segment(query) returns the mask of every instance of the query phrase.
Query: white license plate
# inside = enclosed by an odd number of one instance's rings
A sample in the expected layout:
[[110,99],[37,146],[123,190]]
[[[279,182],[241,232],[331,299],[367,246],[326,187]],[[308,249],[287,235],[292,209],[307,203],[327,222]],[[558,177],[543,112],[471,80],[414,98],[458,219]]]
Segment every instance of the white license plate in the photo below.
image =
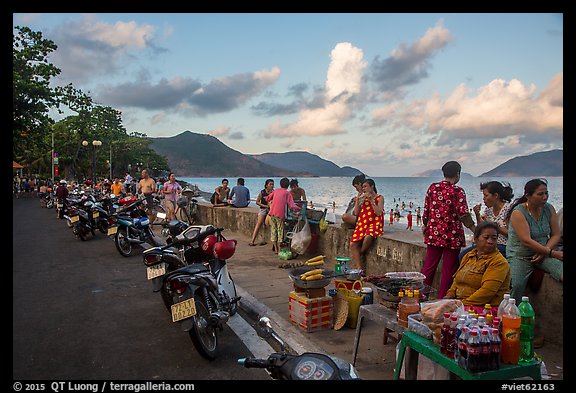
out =
[[157,214],[157,218],[164,219],[166,218],[166,213],[160,212],[158,213]]
[[196,315],[196,311],[194,299],[193,297],[182,302],[171,305],[171,311],[173,323]]
[[108,235],[112,235],[116,234],[116,233],[118,229],[117,225],[112,227],[108,228],[108,232],[107,233]]
[[147,276],[148,280],[151,280],[157,277],[164,275],[166,272],[166,263],[161,263],[156,265],[148,267],[147,268]]
[[95,211],[97,212],[93,212],[92,215],[93,218],[98,218],[99,216],[99,212]]
[[70,221],[71,223],[75,223],[75,222],[79,221],[79,216],[72,216],[71,218],[70,216]]

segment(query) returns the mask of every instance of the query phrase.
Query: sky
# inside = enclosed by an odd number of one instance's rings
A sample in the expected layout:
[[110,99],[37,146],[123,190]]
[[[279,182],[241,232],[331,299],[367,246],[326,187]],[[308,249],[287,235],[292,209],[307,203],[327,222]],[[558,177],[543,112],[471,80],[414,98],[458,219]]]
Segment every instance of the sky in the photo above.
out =
[[[55,42],[59,49],[51,53],[48,60],[62,70],[52,85],[72,84],[100,104],[120,110],[126,131],[143,133],[151,137],[169,137],[188,131],[213,135],[229,147],[245,154],[298,151],[308,151],[341,166],[355,167],[370,176],[409,176],[440,167],[447,161],[456,160],[462,165],[462,171],[477,176],[517,156],[563,148],[563,15],[547,13],[107,13],[85,14],[61,13],[13,13],[13,26],[26,26]],[[54,111],[55,120],[62,118]]]

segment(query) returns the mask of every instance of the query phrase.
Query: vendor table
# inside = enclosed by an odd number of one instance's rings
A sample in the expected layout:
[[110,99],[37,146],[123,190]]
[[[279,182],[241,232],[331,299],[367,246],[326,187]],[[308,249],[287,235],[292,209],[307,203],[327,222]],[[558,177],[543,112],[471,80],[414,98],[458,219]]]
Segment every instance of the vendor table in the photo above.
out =
[[360,306],[353,347],[352,364],[355,365],[360,338],[364,319],[367,318],[383,325],[384,329],[383,343],[386,344],[389,332],[396,332],[399,341],[402,334],[406,328],[398,324],[396,310],[375,303],[375,304],[364,305]]
[[431,340],[425,338],[411,331],[405,331],[400,342],[394,377],[395,380],[399,379],[401,369],[406,349],[408,350],[405,374],[405,379],[416,379],[418,367],[418,357],[419,353],[445,368],[462,379],[467,380],[506,380],[528,376],[535,380],[541,380],[540,364],[536,361],[526,364],[511,365],[505,364],[501,364],[500,369],[487,371],[478,373],[472,373],[461,367],[452,359],[440,352],[440,347]]

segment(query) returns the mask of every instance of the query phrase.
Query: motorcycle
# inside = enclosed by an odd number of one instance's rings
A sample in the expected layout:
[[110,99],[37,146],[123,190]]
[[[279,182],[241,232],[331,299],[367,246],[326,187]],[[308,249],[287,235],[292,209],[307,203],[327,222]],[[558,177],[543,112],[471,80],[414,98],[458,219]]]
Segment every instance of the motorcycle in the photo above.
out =
[[[191,226],[175,237],[169,245],[145,250],[143,254],[144,263],[148,269],[148,278],[153,281],[155,291],[160,291],[165,306],[171,313],[172,321],[180,323],[183,330],[187,331],[197,351],[205,358],[211,360],[216,358],[218,350],[218,333],[237,310],[239,300],[234,283],[227,269],[226,260],[233,256],[236,246],[236,240],[226,240],[221,233],[224,229],[207,226]],[[204,255],[200,256],[197,249],[201,249]]]
[[72,224],[72,230],[74,235],[82,241],[86,241],[89,233],[94,237],[96,236],[95,229],[96,228],[93,214],[93,210],[94,202],[86,197],[78,206],[76,210],[77,215],[70,216],[70,221]]
[[125,205],[121,210],[110,215],[107,220],[108,227],[107,234],[110,236],[114,235],[114,241],[117,249],[122,256],[128,257],[132,254],[133,248],[133,244],[141,245],[147,243],[153,246],[159,246],[163,244],[158,236],[152,231],[146,211],[140,207],[146,201],[143,199],[137,199]]
[[238,363],[247,368],[265,368],[273,379],[278,380],[359,380],[361,379],[353,365],[339,358],[320,353],[306,352],[300,355],[289,354],[285,349],[285,345],[283,341],[274,331],[271,325],[271,320],[267,317],[261,317],[256,326],[256,330],[259,336],[266,339],[271,337],[280,344],[280,351],[272,353],[267,359],[251,358],[244,358],[238,359]]

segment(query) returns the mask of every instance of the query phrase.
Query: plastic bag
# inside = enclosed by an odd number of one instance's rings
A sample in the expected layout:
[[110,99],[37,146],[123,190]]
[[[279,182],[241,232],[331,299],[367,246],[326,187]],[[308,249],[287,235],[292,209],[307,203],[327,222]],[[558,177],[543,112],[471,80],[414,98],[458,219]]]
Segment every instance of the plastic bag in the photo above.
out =
[[421,303],[420,308],[420,312],[423,318],[423,323],[433,332],[433,340],[436,344],[440,344],[441,330],[443,323],[443,315],[446,311],[451,314],[455,312],[459,315],[465,312],[463,303],[457,299],[440,299]]
[[319,223],[319,229],[321,233],[325,233],[328,228],[328,223],[326,219],[324,218],[322,218]]
[[[303,254],[310,244],[311,240],[311,233],[310,226],[307,219],[305,217],[301,219],[303,219],[305,223],[299,231],[298,229],[300,225],[296,225],[295,230],[286,235],[291,239],[291,250],[298,254]],[[300,223],[301,218],[298,222]]]
[[294,259],[296,256],[290,250],[286,249],[281,249],[278,253],[278,258],[282,260],[287,260]]

